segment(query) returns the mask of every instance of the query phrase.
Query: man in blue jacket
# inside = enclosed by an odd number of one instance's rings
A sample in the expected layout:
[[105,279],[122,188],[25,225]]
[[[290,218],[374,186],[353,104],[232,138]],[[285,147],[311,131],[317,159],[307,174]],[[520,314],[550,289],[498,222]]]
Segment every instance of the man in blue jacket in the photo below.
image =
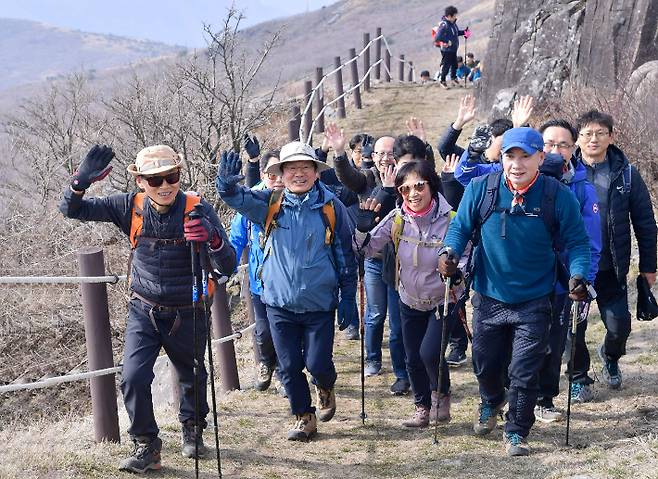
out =
[[456,24],[458,11],[456,7],[452,6],[445,7],[444,15],[438,27],[434,40],[435,45],[441,48],[442,61],[441,68],[440,83],[444,88],[448,88],[446,78],[449,71],[452,81],[455,86],[459,86],[457,79],[457,54],[459,46],[459,36],[470,37],[470,32],[468,27],[464,30],[459,30]]
[[446,246],[439,257],[439,270],[444,277],[453,277],[457,272],[457,261],[476,232],[479,240],[475,259],[473,307],[473,362],[480,389],[481,401],[478,417],[474,424],[475,434],[488,434],[495,428],[497,415],[505,404],[505,368],[510,350],[512,355],[508,370],[510,384],[507,398],[509,405],[504,434],[504,444],[510,457],[530,454],[526,438],[535,419],[534,410],[537,398],[539,368],[546,350],[551,317],[556,261],[552,235],[544,225],[541,208],[544,189],[556,187],[553,215],[559,226],[560,236],[569,251],[570,298],[583,301],[587,296],[586,279],[590,265],[589,240],[585,231],[578,203],[566,186],[552,183],[557,181],[538,173],[544,158],[544,143],[540,133],[530,128],[513,128],[503,135],[503,172],[498,183],[498,193],[492,214],[480,224],[480,212],[487,188],[487,177],[469,184],[444,241]]
[[[273,340],[278,357],[282,383],[285,387],[296,422],[288,434],[289,440],[309,440],[317,431],[316,408],[321,421],[328,421],[334,416],[336,405],[334,386],[337,376],[332,357],[333,349],[335,313],[340,301],[355,301],[357,266],[351,246],[351,231],[345,206],[318,180],[318,174],[329,166],[317,160],[315,150],[311,146],[301,142],[292,142],[281,148],[280,161],[265,172],[281,175],[285,188],[277,199],[270,190],[256,191],[237,185],[244,178],[240,174],[241,162],[235,153],[223,153],[216,181],[217,191],[226,203],[265,229],[264,254],[261,275],[263,283],[262,300],[265,303]],[[317,396],[316,407],[312,407],[308,383],[303,371],[305,367],[313,377]]]
[[[265,306],[262,301],[262,281],[258,274],[263,262],[263,251],[260,244],[261,235],[265,234],[258,224],[253,223],[241,214],[237,213],[231,222],[229,239],[236,251],[236,256],[241,259],[244,249],[248,247],[248,272],[250,293],[253,307],[255,324],[255,340],[257,363],[255,378],[255,386],[257,390],[264,391],[269,388],[276,365],[276,353],[271,334]],[[274,152],[266,152],[258,163],[250,160],[249,170],[253,169],[253,165],[260,165],[262,180],[252,187],[257,190],[280,190],[284,188],[280,176],[272,173],[265,173],[266,169],[278,160],[279,151]]]

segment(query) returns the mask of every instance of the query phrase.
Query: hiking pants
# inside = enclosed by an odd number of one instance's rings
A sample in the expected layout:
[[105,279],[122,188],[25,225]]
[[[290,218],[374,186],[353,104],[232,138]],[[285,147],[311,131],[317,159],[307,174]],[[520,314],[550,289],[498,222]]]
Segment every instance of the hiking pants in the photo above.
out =
[[[170,361],[178,374],[181,394],[178,419],[181,423],[194,418],[193,325],[193,308],[178,309],[180,320],[176,326],[176,311],[157,311],[147,304],[135,298],[130,301],[126,328],[121,386],[124,402],[130,421],[129,433],[132,437],[143,436],[153,439],[157,436],[159,431],[153,412],[151,385],[154,378],[153,368],[161,348],[165,350]],[[206,395],[207,374],[203,359],[205,355],[207,334],[205,315],[202,308],[197,308],[197,356],[199,365],[198,382],[199,414],[199,424],[205,428],[205,418],[209,411]]]
[[[429,409],[431,405],[431,391],[436,391],[438,382],[438,370],[440,357],[443,319],[437,319],[435,308],[429,311],[421,311],[411,308],[400,301],[400,310],[408,376],[414,396],[414,404],[422,405]],[[449,367],[444,360],[441,393],[446,394],[450,391]],[[450,329],[452,318],[448,322],[448,332]]]
[[251,293],[252,302],[254,311],[255,329],[254,337],[255,339],[257,360],[265,364],[271,368],[276,365],[276,354],[273,342],[265,304],[262,303],[260,295]]
[[[499,405],[505,398],[505,376],[509,377],[510,383],[507,397],[509,408],[506,418],[505,432],[517,433],[523,437],[527,436],[535,420],[534,411],[538,389],[538,373],[546,352],[552,308],[550,295],[521,303],[509,304],[498,301],[475,292],[472,299],[473,311],[473,341],[472,350],[474,370],[478,380],[482,402],[494,406]],[[503,371],[508,363],[507,376]],[[511,360],[507,362],[511,346]]]
[[629,311],[626,281],[626,276],[621,281],[617,280],[615,272],[611,270],[598,272],[594,286],[597,293],[597,302],[601,316],[606,328],[606,334],[604,342],[604,353],[608,360],[617,361],[625,354],[626,342],[631,332],[631,316]]
[[[579,383],[588,385],[594,383],[594,380],[588,376],[591,365],[590,357],[588,347],[586,343],[586,334],[588,321],[584,320],[577,325],[576,334],[576,347],[574,356],[573,375],[572,379],[574,383]],[[570,356],[570,345],[569,341],[573,340],[570,330],[570,324],[566,327],[568,332],[567,337],[568,341],[566,346],[569,356],[566,374],[568,378],[572,366]],[[565,305],[565,312],[570,315],[570,311],[571,300],[567,299],[567,305]],[[570,316],[568,321],[570,321]]]
[[449,72],[450,72],[450,77],[453,81],[457,79],[457,51],[441,51],[442,59],[441,72],[440,81],[444,83]]
[[396,290],[385,283],[382,278],[382,260],[371,258],[365,258],[365,273],[364,284],[367,300],[365,326],[365,333],[366,361],[382,362],[382,347],[384,324],[388,308],[389,330],[389,347],[393,371],[397,379],[407,379],[407,372],[405,364],[405,348],[403,343],[399,307],[399,296]]
[[556,397],[559,393],[559,384],[562,360],[567,336],[567,332],[570,326],[570,309],[571,303],[566,293],[555,294],[553,298],[553,306],[550,330],[548,342],[548,347],[544,356],[539,374],[539,381],[538,404],[545,406],[553,406],[552,399]]
[[[464,352],[466,352],[468,344],[468,339],[465,327],[463,323],[460,318],[456,317],[451,323],[452,323],[451,329],[449,329],[449,343],[452,349],[455,349]],[[464,315],[466,314],[465,307],[463,310]]]
[[309,385],[303,370],[305,367],[312,376],[312,382],[323,389],[333,389],[337,376],[332,357],[334,337],[334,325],[335,311],[328,311],[310,312],[298,314],[284,309],[266,305],[273,340],[279,363],[281,381],[287,393],[292,413],[298,415],[316,411],[312,406]]

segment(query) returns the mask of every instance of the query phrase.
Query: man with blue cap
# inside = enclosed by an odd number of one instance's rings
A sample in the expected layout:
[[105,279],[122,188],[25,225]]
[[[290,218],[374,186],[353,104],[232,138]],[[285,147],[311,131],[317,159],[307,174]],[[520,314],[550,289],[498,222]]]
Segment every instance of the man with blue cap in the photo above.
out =
[[[505,404],[509,403],[503,439],[507,453],[511,456],[529,455],[527,437],[535,419],[533,411],[537,400],[538,372],[545,354],[551,318],[552,298],[556,274],[556,253],[554,249],[554,231],[559,231],[559,237],[569,251],[569,296],[576,301],[587,298],[586,280],[590,264],[590,245],[583,223],[578,202],[568,188],[552,178],[538,174],[544,159],[542,135],[533,128],[508,129],[502,140],[502,171],[475,179],[468,186],[444,241],[445,246],[439,255],[439,270],[444,277],[457,275],[457,262],[470,239],[477,243],[474,260],[473,307],[473,361],[481,396],[478,418],[473,425],[475,433],[482,436],[489,433],[496,427],[496,419]],[[507,397],[505,393],[505,368],[507,364],[510,383]],[[547,216],[555,222],[557,228],[549,230]]]

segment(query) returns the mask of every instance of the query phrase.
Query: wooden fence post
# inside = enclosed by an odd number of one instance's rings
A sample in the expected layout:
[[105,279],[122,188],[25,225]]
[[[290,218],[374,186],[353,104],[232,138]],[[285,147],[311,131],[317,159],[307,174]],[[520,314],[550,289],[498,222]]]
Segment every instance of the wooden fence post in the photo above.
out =
[[[350,58],[354,60],[351,62],[352,82],[353,86],[355,86],[359,83],[358,66],[357,64],[358,60],[356,57],[356,51],[353,47],[350,50]],[[361,97],[359,88],[354,88],[353,92],[354,96],[354,102],[356,109],[361,109],[362,107]]]
[[375,45],[375,63],[377,63],[375,67],[375,79],[380,80],[381,78],[381,65],[380,61],[382,58],[381,54],[382,46],[382,39],[378,37],[382,36],[382,28],[377,26],[376,33],[376,37],[377,39]]
[[[345,101],[343,96],[344,92],[342,72],[342,68],[335,73],[336,79],[336,97],[338,98],[337,105],[337,113],[338,117],[342,119],[346,118],[346,114]],[[334,65],[337,70],[342,64],[340,56],[336,56],[334,59]]]
[[404,83],[404,71],[405,59],[405,55],[401,53],[399,60],[399,80]]
[[363,57],[363,67],[364,81],[363,85],[364,87],[364,91],[370,91],[370,74],[367,72],[370,68],[370,46],[368,45],[370,42],[370,33],[364,33],[363,38],[363,45],[365,49]]
[[320,114],[324,106],[324,96],[323,94],[324,90],[323,86],[318,87],[323,77],[323,67],[316,67],[316,102],[319,115],[316,124],[316,132],[320,133],[324,132],[325,128],[324,119],[324,113]]

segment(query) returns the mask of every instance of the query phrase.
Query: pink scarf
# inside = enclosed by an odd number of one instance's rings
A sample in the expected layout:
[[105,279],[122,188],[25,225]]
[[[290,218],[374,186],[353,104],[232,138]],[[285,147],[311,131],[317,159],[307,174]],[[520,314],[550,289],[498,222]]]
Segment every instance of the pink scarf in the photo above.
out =
[[424,210],[417,212],[412,210],[407,206],[406,202],[403,202],[402,208],[405,213],[412,217],[416,218],[426,216],[429,212],[433,210],[433,209],[436,204],[436,200],[433,198],[428,206]]

